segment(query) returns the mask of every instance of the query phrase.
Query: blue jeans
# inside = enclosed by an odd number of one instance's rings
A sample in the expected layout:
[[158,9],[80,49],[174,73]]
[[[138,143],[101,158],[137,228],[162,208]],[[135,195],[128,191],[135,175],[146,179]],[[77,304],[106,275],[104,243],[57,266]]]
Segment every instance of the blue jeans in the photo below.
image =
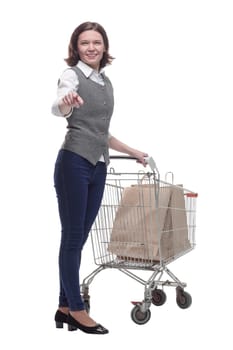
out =
[[77,154],[66,150],[60,150],[55,164],[54,181],[58,202],[59,213],[61,224],[61,239],[59,255],[60,294],[59,297],[59,306],[69,307],[71,311],[84,310],[84,305],[80,293],[80,289],[79,272],[81,260],[81,252],[100,207],[104,189],[106,177],[106,164],[103,162],[99,162],[94,166],[88,161]]

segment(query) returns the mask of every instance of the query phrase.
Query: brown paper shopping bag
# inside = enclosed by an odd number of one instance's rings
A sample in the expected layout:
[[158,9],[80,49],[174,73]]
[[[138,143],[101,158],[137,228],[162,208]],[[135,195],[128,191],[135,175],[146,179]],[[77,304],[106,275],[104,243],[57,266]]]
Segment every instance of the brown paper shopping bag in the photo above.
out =
[[[172,186],[165,186],[159,191],[157,199],[155,185],[148,185],[142,184],[125,188],[116,214],[111,234],[111,238],[107,249],[112,253],[124,259],[139,259],[145,261],[151,260],[156,261],[162,259],[167,259],[183,248],[183,237],[176,238],[176,235],[182,234],[183,236],[187,235],[187,225],[186,221],[184,197],[182,188],[176,189]],[[180,211],[176,210],[175,204],[182,207]]]
[[164,239],[161,245],[161,253],[165,258],[169,258],[174,257],[185,251],[189,250],[191,247],[188,234],[188,230],[187,215],[186,211],[185,202],[184,192],[181,185],[177,186],[173,186],[172,191],[168,205],[167,212],[162,233]]

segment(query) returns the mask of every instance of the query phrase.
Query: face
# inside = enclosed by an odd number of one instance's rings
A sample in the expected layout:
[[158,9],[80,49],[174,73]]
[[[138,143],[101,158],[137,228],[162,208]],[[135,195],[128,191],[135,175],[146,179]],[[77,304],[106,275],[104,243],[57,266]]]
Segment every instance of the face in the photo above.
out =
[[104,43],[103,40],[102,36],[99,32],[92,30],[88,30],[81,33],[78,38],[78,42],[77,44],[79,56],[81,60],[92,68],[96,70],[99,70],[101,60],[105,51]]

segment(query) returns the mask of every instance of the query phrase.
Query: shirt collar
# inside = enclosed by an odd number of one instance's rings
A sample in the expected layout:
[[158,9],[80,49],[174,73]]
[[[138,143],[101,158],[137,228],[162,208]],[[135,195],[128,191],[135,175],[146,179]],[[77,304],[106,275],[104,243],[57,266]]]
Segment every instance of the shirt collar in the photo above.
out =
[[83,62],[84,61],[79,60],[77,64],[77,66],[84,74],[88,79],[93,73],[99,74],[103,74],[104,73],[104,69],[102,67],[99,72],[97,72],[92,68],[88,65]]

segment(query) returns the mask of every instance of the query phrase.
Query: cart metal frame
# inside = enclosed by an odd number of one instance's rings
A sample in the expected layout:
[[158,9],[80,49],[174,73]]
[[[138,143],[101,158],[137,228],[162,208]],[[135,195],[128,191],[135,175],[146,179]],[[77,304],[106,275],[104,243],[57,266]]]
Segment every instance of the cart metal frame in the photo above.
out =
[[[180,308],[185,309],[189,307],[192,302],[192,298],[190,294],[183,289],[188,285],[179,279],[167,266],[170,263],[193,250],[196,244],[195,240],[196,218],[196,203],[197,193],[189,190],[180,185],[174,185],[174,178],[173,173],[169,172],[166,174],[165,181],[160,180],[160,174],[154,160],[150,157],[147,162],[151,170],[150,172],[140,171],[135,173],[127,172],[129,173],[116,172],[114,168],[110,168],[107,176],[105,190],[102,203],[97,217],[91,231],[91,236],[94,260],[98,267],[86,277],[85,277],[81,286],[81,291],[85,306],[87,311],[90,312],[90,302],[89,287],[96,275],[108,268],[117,269],[131,278],[144,286],[144,297],[142,301],[133,301],[133,308],[131,312],[131,317],[134,322],[141,325],[149,321],[151,314],[150,309],[151,305],[162,306],[166,301],[166,295],[163,288],[169,286],[176,288],[176,303]],[[142,178],[145,183],[154,185],[154,197],[150,200],[155,202],[155,206],[156,224],[159,223],[160,198],[162,191],[169,186],[175,189],[182,189],[184,194],[185,208],[175,208],[175,210],[184,210],[186,215],[189,246],[182,251],[168,257],[164,257],[161,247],[161,239],[165,231],[158,228],[158,246],[159,258],[155,260],[152,256],[134,259],[125,257],[120,257],[109,250],[109,245],[117,211],[121,205],[123,192],[126,187],[142,183]],[[147,280],[138,275],[139,270],[149,271],[151,274]],[[123,159],[130,160],[135,158],[124,156],[111,156],[110,159]],[[167,180],[169,174],[173,180],[170,184]],[[143,204],[135,209],[139,210],[143,210]],[[177,230],[177,237],[178,239],[179,230]],[[175,230],[172,234],[176,235]],[[154,234],[152,226],[152,234]]]

